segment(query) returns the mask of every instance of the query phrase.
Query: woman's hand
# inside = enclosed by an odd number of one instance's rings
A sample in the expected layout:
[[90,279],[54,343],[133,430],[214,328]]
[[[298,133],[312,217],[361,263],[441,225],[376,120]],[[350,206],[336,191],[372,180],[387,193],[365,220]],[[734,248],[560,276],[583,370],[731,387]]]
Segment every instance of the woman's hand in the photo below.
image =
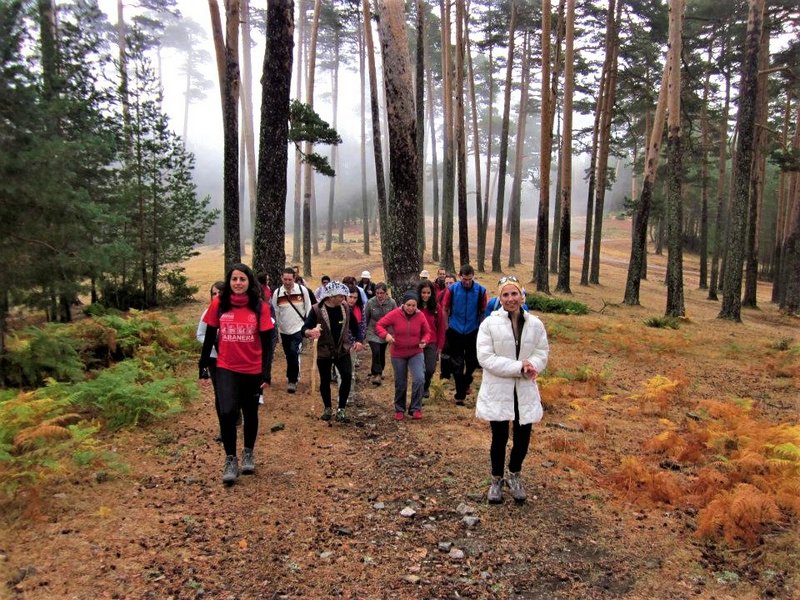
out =
[[391,334],[387,334],[385,338],[384,338],[386,342],[390,344],[394,343],[394,338]]
[[528,360],[524,360],[522,366],[522,373],[532,381],[538,377],[538,372],[532,363]]
[[419,348],[423,349],[425,348],[427,344],[426,341],[422,340],[419,344]]
[[359,352],[364,349],[364,344],[360,342],[355,342],[352,346],[353,350],[357,352]]
[[317,339],[320,337],[321,333],[320,329],[317,327],[311,329],[307,329],[305,333],[306,337],[307,337],[311,339]]

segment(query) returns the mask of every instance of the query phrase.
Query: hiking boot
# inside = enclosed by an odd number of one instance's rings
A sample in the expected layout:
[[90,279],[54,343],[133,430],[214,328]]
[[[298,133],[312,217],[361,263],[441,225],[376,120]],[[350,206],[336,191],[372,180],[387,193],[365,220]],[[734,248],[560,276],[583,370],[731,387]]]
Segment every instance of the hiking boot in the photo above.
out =
[[396,411],[394,417],[394,419],[398,421],[402,421],[404,419],[404,415],[405,416],[403,411]]
[[422,411],[420,410],[417,410],[413,411],[412,419],[417,420],[421,420],[422,418]]
[[344,423],[345,423],[349,422],[349,418],[347,417],[346,412],[344,408],[339,408],[337,411],[335,418],[337,422]]
[[292,394],[296,393],[297,387],[297,383],[295,382],[289,382],[287,388],[287,392]]
[[225,485],[232,485],[238,477],[239,472],[238,467],[238,458],[234,455],[228,455],[225,462],[222,480]]
[[241,473],[248,475],[253,474],[255,470],[254,458],[254,454],[253,449],[249,448],[244,448],[241,469]]
[[503,495],[502,495],[504,480],[502,477],[493,476],[491,484],[487,494],[487,499],[490,504],[498,504],[503,502]]
[[429,389],[425,389],[423,394],[423,398],[427,399],[430,398],[430,394]]
[[464,406],[465,404],[465,398],[461,398],[457,396],[455,396],[455,404],[458,406]]
[[505,482],[514,500],[519,503],[525,502],[527,496],[521,480],[520,473],[509,472],[508,478]]
[[372,376],[371,381],[372,385],[375,386],[380,386],[381,384],[381,376],[376,374]]
[[321,415],[320,419],[324,421],[330,421],[332,417],[332,411],[331,407],[325,407],[325,408],[322,415]]

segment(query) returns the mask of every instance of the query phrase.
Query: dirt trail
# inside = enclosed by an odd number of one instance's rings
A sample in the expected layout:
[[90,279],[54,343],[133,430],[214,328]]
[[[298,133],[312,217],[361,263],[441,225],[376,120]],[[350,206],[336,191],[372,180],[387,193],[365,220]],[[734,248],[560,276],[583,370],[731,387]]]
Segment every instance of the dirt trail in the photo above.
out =
[[[774,596],[792,597],[777,575],[777,585],[726,587],[713,574],[728,568],[713,547],[694,541],[695,516],[691,511],[666,509],[641,510],[622,503],[597,482],[626,455],[641,452],[641,440],[655,432],[656,418],[632,418],[623,402],[649,377],[659,373],[682,373],[699,397],[754,397],[781,420],[797,409],[796,386],[742,361],[740,348],[761,347],[780,336],[798,336],[800,328],[771,309],[748,312],[746,326],[715,322],[716,306],[687,283],[687,306],[693,321],[678,332],[643,331],[641,320],[663,308],[663,288],[657,281],[643,282],[642,307],[606,307],[602,315],[581,318],[544,316],[551,335],[551,369],[608,371],[609,378],[546,410],[544,421],[536,427],[523,471],[531,499],[524,505],[489,506],[484,500],[489,478],[489,426],[474,419],[474,392],[464,408],[455,406],[447,383],[442,396],[425,404],[423,421],[393,421],[391,367],[381,387],[367,385],[369,354],[363,352],[347,425],[320,422],[321,400],[309,392],[310,355],[304,354],[299,394],[285,393],[283,354],[277,350],[271,389],[260,412],[256,475],[243,477],[230,489],[220,483],[224,452],[213,440],[217,428],[209,390],[182,414],[141,431],[122,433],[108,441],[130,472],[52,483],[41,491],[38,521],[16,512],[3,515],[0,542],[0,574],[5,582],[0,595],[15,599],[92,598],[371,598],[756,598],[770,588]],[[599,311],[604,294],[619,301],[625,273],[612,263],[604,263],[603,285],[585,289],[573,284],[574,297]],[[376,262],[353,262],[349,248],[327,266],[334,277],[344,268],[378,270]],[[591,402],[602,406],[603,421],[582,425],[575,419]],[[216,279],[216,265],[203,271],[193,266],[193,279],[203,285]],[[179,317],[193,322],[202,310],[199,305],[182,308]],[[654,347],[635,349],[643,334]],[[415,511],[413,518],[400,515],[407,506]]]

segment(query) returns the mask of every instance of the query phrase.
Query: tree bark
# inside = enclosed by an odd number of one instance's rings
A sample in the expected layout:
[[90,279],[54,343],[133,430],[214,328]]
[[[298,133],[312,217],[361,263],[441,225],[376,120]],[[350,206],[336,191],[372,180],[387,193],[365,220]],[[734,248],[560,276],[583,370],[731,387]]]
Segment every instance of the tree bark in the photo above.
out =
[[[715,219],[714,235],[715,237],[712,255],[710,279],[708,295],[708,300],[718,300],[719,267],[725,235],[727,210],[726,205],[725,185],[727,164],[728,122],[730,103],[731,80],[730,73],[725,71],[725,97],[719,129],[719,158],[717,184],[717,209]],[[724,56],[726,49],[724,29],[722,36],[723,41],[720,56]]]
[[[777,217],[775,227],[773,254],[773,283],[771,299],[773,303],[779,303],[782,278],[782,265],[783,261],[782,250],[784,239],[784,228],[787,221],[787,180],[790,174],[782,170],[779,176]],[[782,134],[781,139],[781,147],[784,152],[788,150],[788,135],[791,116],[791,95],[787,94],[784,110]],[[797,124],[800,126],[800,119]]]
[[[292,264],[300,263],[302,248],[302,216],[303,206],[302,202],[303,196],[302,186],[303,182],[303,164],[300,149],[296,148],[294,156],[293,236]],[[303,100],[304,64],[304,57],[306,46],[305,42],[306,34],[306,0],[298,0],[298,43],[295,82],[296,80],[296,96],[299,101]]]
[[492,257],[492,271],[501,272],[501,260],[503,216],[508,149],[511,91],[513,68],[514,47],[518,6],[517,8],[517,0],[512,0],[511,18],[509,25],[509,38],[506,71],[503,118],[502,122],[498,171],[498,183],[495,222],[494,243]]
[[682,170],[681,87],[681,55],[684,0],[671,0],[669,11],[669,41],[671,66],[668,93],[668,131],[667,135],[668,179],[668,187],[666,211],[666,219],[668,246],[667,289],[666,316],[679,317],[685,314],[683,278],[682,247],[683,243],[682,228],[682,181],[683,177]]
[[396,294],[415,285],[421,263],[416,241],[417,215],[417,173],[416,131],[413,88],[408,50],[408,41],[405,27],[404,0],[381,0],[381,12],[379,27],[381,41],[389,132],[390,166],[390,186],[393,198],[388,207],[388,216],[391,223],[391,235],[387,245],[389,250],[388,254],[383,254],[386,271],[391,260],[393,277],[390,282]]
[[[312,182],[313,170],[310,164],[306,163],[304,167],[303,198],[303,243],[302,248],[304,277],[312,277],[312,237],[313,233],[312,222],[312,201],[313,187]],[[316,50],[321,0],[315,0],[312,21],[311,37],[307,65],[306,88],[306,104],[313,108],[314,104],[314,93],[316,58]],[[312,142],[306,142],[304,151],[307,156],[313,152]]]
[[469,78],[469,89],[471,105],[472,131],[475,175],[475,197],[477,232],[477,254],[478,270],[482,272],[485,266],[485,255],[486,225],[483,215],[482,186],[480,155],[480,141],[478,125],[478,116],[472,55],[469,33],[469,10],[465,10],[464,15],[464,32]]
[[424,10],[425,4],[423,0],[416,0],[417,42],[415,84],[416,133],[417,153],[418,158],[417,179],[418,211],[417,216],[417,235],[420,257],[424,257],[426,245],[425,234],[424,188],[425,146],[424,134],[425,124],[425,106],[424,102],[425,82],[425,17]]
[[704,81],[701,115],[701,203],[700,230],[700,255],[699,278],[699,289],[707,289],[708,239],[708,158],[709,136],[708,101],[709,96],[711,67],[713,55],[712,43],[709,42],[706,71]]
[[[382,150],[380,116],[378,98],[378,86],[375,63],[375,56],[371,23],[371,14],[368,0],[362,0],[362,8],[364,19],[365,48],[368,61],[373,141],[373,149],[378,201],[378,212],[381,234],[379,238],[385,264],[387,264],[386,276],[390,279],[394,266],[390,263],[386,263],[386,253],[389,249],[387,238],[392,237],[391,223],[388,216],[387,207],[387,197],[383,166],[383,154]],[[365,228],[365,240],[368,232]],[[367,241],[364,248],[368,250]]]
[[441,232],[441,263],[449,273],[455,270],[453,250],[453,220],[455,183],[453,137],[453,128],[454,124],[452,102],[452,71],[450,54],[451,42],[450,0],[440,0],[442,44],[443,102],[443,183]]
[[522,177],[522,165],[524,157],[524,143],[526,131],[528,98],[529,98],[529,68],[530,40],[527,31],[523,38],[521,68],[521,88],[520,105],[518,117],[514,167],[514,176],[511,194],[509,212],[509,254],[508,267],[514,267],[521,261],[520,236],[521,191]]
[[561,117],[563,110],[563,104],[560,111],[558,104],[558,84],[563,65],[562,50],[562,43],[565,36],[565,0],[559,0],[557,15],[554,66],[551,81],[551,86],[553,102],[553,112],[557,116],[555,129],[556,133],[556,153],[558,157],[556,172],[556,187],[554,196],[553,217],[553,223],[550,252],[549,271],[554,274],[558,274],[558,266],[561,220],[561,155],[562,141],[560,132],[561,126]]
[[464,28],[465,0],[455,0],[456,6],[456,46],[455,69],[456,81],[455,104],[455,130],[457,173],[459,258],[459,265],[469,264],[470,260],[468,231],[466,153],[464,97],[464,56],[465,52],[464,35]]
[[571,293],[570,284],[571,198],[572,162],[572,121],[574,78],[574,29],[575,13],[574,0],[566,0],[565,31],[565,62],[562,149],[561,167],[562,171],[561,214],[561,221],[558,277],[556,291],[564,293]]
[[765,182],[765,159],[767,136],[768,104],[767,75],[765,71],[769,68],[769,23],[765,22],[762,27],[759,54],[758,92],[756,99],[756,112],[755,119],[753,169],[751,177],[745,265],[745,281],[742,305],[751,308],[757,308],[759,227]]
[[223,140],[224,152],[223,185],[225,269],[241,260],[240,245],[239,181],[239,155],[238,112],[240,75],[238,60],[239,23],[240,19],[239,8],[239,0],[225,0],[226,25],[224,94],[223,111]]
[[540,144],[540,182],[536,240],[534,258],[533,278],[538,292],[549,294],[548,262],[550,185],[552,150],[552,132],[554,108],[554,98],[550,90],[551,66],[551,0],[542,0],[542,48],[541,52],[542,68]]
[[241,92],[242,104],[242,123],[246,154],[247,178],[249,197],[249,212],[251,224],[250,234],[254,234],[256,198],[257,176],[254,136],[254,121],[252,91],[252,72],[249,0],[241,0],[241,11],[242,17],[241,24],[243,53],[242,58],[242,88]]
[[719,318],[741,322],[742,269],[744,258],[747,215],[754,148],[754,140],[760,39],[763,20],[764,0],[749,0],[748,26],[742,72],[739,88],[739,107],[737,115],[737,126],[738,134],[736,164],[736,174],[731,199],[731,216],[726,245],[728,254],[723,276],[723,300]]
[[[360,143],[361,173],[362,219],[363,251],[365,255],[370,256],[370,219],[369,204],[367,196],[366,155],[366,89],[365,82],[366,68],[365,47],[366,25],[362,24],[358,37],[359,59],[360,95],[361,118],[360,123],[361,145]],[[374,66],[370,71],[371,82],[375,77]],[[343,227],[340,225],[340,238],[343,242]],[[363,10],[359,15],[359,22],[364,14]],[[377,106],[377,100],[374,105]]]
[[624,300],[626,305],[640,305],[639,294],[644,262],[646,257],[647,231],[656,173],[658,166],[659,155],[665,121],[667,98],[667,88],[670,75],[671,58],[668,52],[664,67],[657,105],[653,120],[653,124],[645,156],[645,169],[640,197],[634,213],[630,255]]
[[278,281],[286,260],[284,244],[287,184],[289,113],[294,39],[294,0],[267,0],[267,34],[265,55],[262,72],[262,93],[257,194],[257,213],[253,251],[253,265],[255,270],[268,273],[271,281]]
[[439,221],[440,217],[439,208],[439,179],[436,134],[434,109],[435,105],[432,82],[432,75],[429,60],[426,75],[427,79],[428,101],[428,118],[429,122],[432,157],[432,175],[433,197],[432,202],[433,222],[432,243],[431,252],[433,261],[437,262],[440,260],[439,247]]

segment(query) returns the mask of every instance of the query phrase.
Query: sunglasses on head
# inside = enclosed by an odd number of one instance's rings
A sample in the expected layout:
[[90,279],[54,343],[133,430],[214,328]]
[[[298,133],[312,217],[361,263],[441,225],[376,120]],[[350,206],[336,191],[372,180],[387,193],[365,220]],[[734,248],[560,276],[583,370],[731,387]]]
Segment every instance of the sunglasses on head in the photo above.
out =
[[498,281],[498,285],[503,285],[506,283],[511,282],[518,283],[520,282],[517,276],[511,275],[507,276],[505,276],[500,278]]

